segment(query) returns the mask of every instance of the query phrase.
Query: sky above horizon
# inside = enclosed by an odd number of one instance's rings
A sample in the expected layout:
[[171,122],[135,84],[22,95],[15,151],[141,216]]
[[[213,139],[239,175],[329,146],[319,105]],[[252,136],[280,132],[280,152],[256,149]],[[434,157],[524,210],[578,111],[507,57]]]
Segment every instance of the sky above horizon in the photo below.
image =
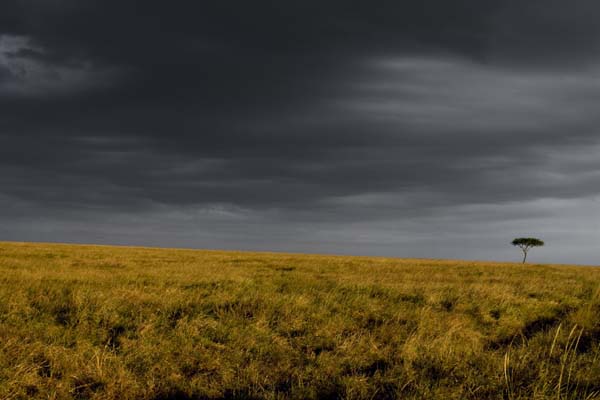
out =
[[415,257],[520,261],[520,252],[509,244],[514,237],[529,236],[544,239],[546,247],[532,250],[529,261],[600,265],[600,5],[599,1],[528,0],[524,1],[444,0],[353,2],[335,0],[291,2],[273,1],[181,2],[114,0],[2,0],[0,12],[0,240],[43,241]]

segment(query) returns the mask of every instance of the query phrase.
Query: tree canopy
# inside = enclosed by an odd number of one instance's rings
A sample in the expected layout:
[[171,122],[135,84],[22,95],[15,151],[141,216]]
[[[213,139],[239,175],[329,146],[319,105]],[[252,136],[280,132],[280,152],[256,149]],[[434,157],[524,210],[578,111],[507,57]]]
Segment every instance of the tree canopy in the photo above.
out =
[[527,256],[529,250],[534,247],[539,247],[544,246],[544,242],[542,240],[535,238],[516,238],[510,243],[514,246],[519,247],[523,252],[524,256],[522,262],[525,263]]

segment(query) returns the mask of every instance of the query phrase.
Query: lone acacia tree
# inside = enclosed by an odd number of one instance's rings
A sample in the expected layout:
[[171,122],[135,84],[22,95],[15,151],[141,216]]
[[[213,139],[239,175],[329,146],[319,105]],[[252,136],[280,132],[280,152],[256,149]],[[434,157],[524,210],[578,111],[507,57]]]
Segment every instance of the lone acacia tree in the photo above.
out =
[[516,238],[510,243],[514,246],[518,246],[523,252],[524,256],[522,262],[525,263],[527,256],[529,250],[534,247],[539,247],[544,246],[544,242],[542,240],[535,238]]

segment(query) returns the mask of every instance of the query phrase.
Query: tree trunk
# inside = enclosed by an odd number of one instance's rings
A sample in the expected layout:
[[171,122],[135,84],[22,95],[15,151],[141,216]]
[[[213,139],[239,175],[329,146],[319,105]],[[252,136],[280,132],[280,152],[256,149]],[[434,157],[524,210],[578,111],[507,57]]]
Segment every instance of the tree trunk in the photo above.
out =
[[527,256],[527,251],[523,251],[524,255],[522,263],[524,264],[526,260]]

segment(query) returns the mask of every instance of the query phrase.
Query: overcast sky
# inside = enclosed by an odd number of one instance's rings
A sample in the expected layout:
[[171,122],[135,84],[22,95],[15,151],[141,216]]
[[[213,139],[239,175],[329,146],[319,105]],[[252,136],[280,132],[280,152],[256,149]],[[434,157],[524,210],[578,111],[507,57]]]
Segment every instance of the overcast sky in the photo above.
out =
[[565,0],[263,1],[1,0],[0,5],[0,240],[47,241],[373,255],[520,261],[519,251],[508,244],[516,236],[533,236],[546,240],[546,247],[532,251],[530,261],[600,264],[600,4],[597,0]]

